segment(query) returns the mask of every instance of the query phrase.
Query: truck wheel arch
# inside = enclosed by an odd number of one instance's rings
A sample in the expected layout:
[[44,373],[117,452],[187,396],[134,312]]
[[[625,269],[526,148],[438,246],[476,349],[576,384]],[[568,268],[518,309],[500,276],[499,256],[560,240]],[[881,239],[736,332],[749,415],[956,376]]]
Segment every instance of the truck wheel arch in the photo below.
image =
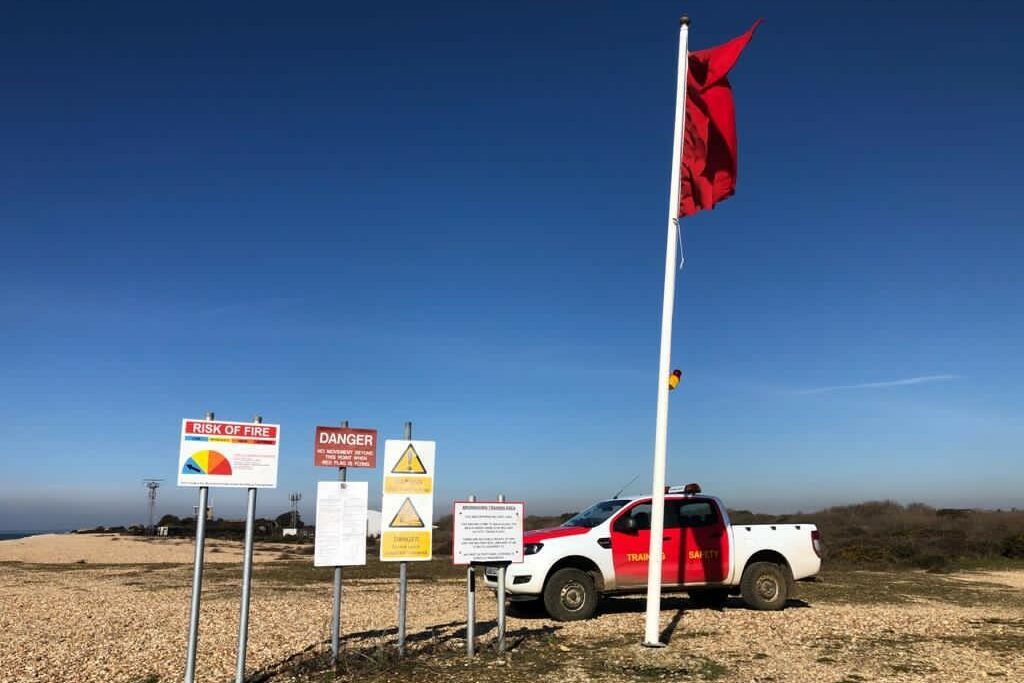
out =
[[579,569],[589,574],[593,579],[595,588],[598,594],[603,593],[605,588],[605,583],[603,575],[597,564],[588,558],[581,556],[569,556],[560,559],[549,568],[545,577],[545,585],[554,573],[564,568],[572,568]]
[[789,590],[792,593],[795,583],[793,577],[792,570],[786,558],[780,553],[774,550],[759,550],[748,558],[739,576],[752,564],[759,562],[767,562],[776,564],[783,568],[783,572],[786,578]]

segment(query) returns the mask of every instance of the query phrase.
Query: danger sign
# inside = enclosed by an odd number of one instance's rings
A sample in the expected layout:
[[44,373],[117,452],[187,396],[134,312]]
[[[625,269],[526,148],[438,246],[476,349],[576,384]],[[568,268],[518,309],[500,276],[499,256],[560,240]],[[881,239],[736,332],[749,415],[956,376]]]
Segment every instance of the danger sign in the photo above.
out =
[[316,426],[314,456],[314,466],[351,468],[355,467],[372,468],[376,467],[377,440],[377,430],[356,428]]
[[431,441],[387,440],[384,449],[384,467],[382,509],[382,531],[380,547],[380,557],[382,561],[405,561],[428,560],[432,559],[432,533],[434,477],[436,443]]
[[410,498],[407,497],[389,524],[389,528],[424,528],[424,523],[422,518],[418,513],[412,503]]

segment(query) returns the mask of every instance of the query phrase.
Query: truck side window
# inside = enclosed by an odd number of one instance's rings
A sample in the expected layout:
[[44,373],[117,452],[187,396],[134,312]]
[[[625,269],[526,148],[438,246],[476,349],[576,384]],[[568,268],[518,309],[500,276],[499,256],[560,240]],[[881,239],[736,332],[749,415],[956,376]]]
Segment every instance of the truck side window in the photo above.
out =
[[664,513],[664,529],[677,529],[681,527],[679,513],[679,507],[682,501],[676,500],[666,499]]
[[[678,526],[685,527],[699,527],[712,525],[716,523],[718,518],[715,506],[709,501],[678,501],[677,514]],[[666,509],[666,526],[668,526],[668,513]]]
[[630,509],[628,515],[636,521],[638,530],[649,530],[651,525],[651,503],[641,503]]

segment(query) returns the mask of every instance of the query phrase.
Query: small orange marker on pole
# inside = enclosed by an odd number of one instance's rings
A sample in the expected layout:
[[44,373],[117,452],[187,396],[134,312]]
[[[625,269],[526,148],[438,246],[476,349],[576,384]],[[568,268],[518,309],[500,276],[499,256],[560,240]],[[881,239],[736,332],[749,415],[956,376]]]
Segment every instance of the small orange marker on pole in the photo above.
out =
[[670,391],[676,389],[679,384],[681,380],[682,374],[681,370],[675,369],[669,377],[668,380],[668,387]]

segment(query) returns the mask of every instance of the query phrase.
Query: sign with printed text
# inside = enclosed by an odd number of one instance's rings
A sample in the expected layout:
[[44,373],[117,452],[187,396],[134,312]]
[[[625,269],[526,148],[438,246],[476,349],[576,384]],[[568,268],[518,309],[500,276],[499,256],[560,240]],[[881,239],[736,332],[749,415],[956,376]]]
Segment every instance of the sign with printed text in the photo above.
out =
[[376,468],[377,442],[377,430],[356,428],[317,426],[315,433],[314,456],[314,465],[323,467],[368,468]]
[[228,422],[222,421],[183,419],[178,470],[178,486],[191,486],[261,488],[275,488],[277,484],[280,426],[273,424]]
[[320,481],[317,486],[314,567],[366,565],[366,549],[368,506],[368,482],[359,482]]
[[382,529],[380,545],[380,560],[385,561],[419,561],[432,559],[433,502],[436,443],[432,441],[387,440],[384,447],[383,466]]
[[486,563],[523,563],[523,540],[524,504],[520,502],[474,501],[455,501],[453,512],[453,564]]

